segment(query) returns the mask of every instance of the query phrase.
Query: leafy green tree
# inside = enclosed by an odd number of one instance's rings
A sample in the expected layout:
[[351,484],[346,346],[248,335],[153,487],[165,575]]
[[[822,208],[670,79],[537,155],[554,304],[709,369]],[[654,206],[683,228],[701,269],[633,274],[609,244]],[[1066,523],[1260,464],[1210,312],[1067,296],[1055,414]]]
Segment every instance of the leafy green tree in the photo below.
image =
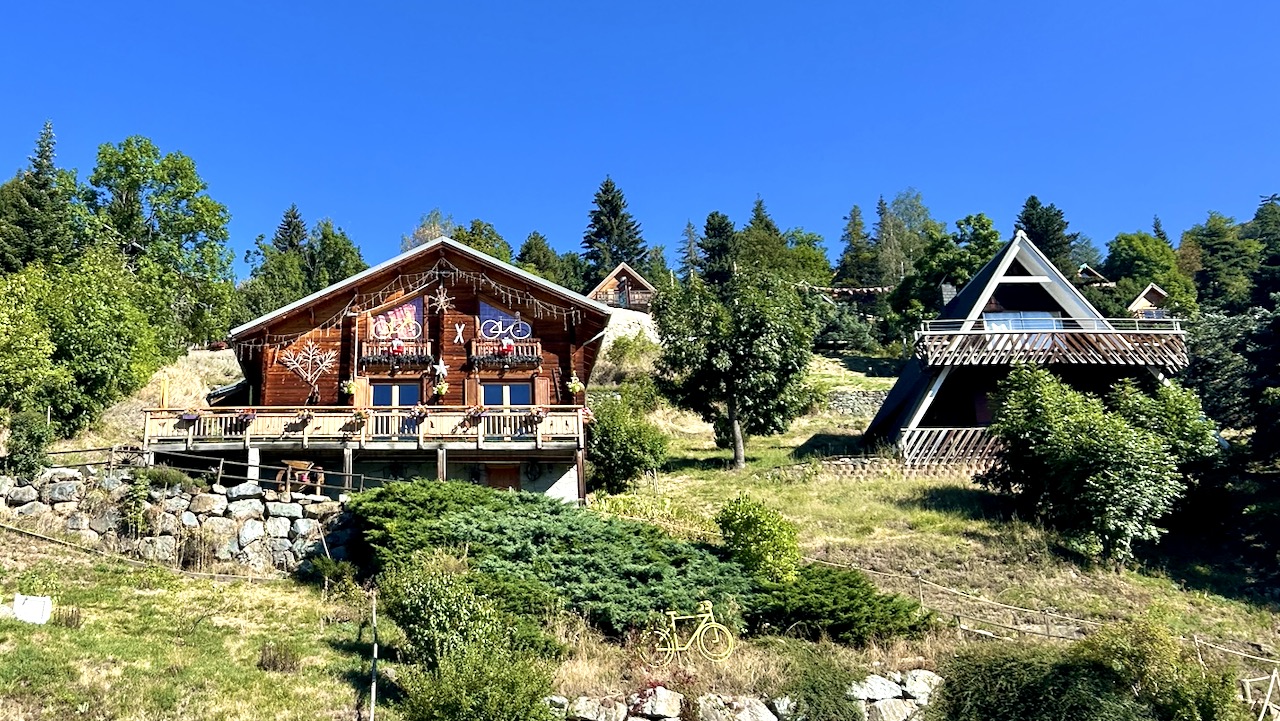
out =
[[860,207],[854,204],[849,214],[843,218],[846,222],[841,238],[843,250],[835,271],[834,285],[842,287],[871,287],[879,284],[880,276],[877,271],[875,247],[870,236],[866,231]]
[[191,158],[179,152],[162,154],[152,141],[142,136],[132,136],[117,144],[100,145],[87,200],[88,208],[119,242],[134,254],[133,266],[149,295],[141,305],[167,345],[174,349],[183,343],[221,337],[228,328],[232,287],[231,253],[227,248],[229,214],[225,206],[212,199]]
[[492,225],[479,219],[473,219],[469,226],[459,226],[454,229],[452,239],[494,257],[503,262],[510,262],[512,258],[511,247]]
[[73,176],[59,171],[55,163],[55,139],[51,123],[46,122],[37,141],[35,152],[30,158],[30,165],[14,178],[0,186],[0,272],[13,272],[32,262],[56,263],[72,256],[77,245],[77,237],[72,221],[72,202],[76,188]]
[[49,290],[48,279],[43,265],[32,265],[19,272],[0,277],[0,408],[14,409],[35,408],[43,409],[42,402],[53,390],[71,384],[65,369],[56,365],[53,359],[55,349],[44,314],[43,301]]
[[448,237],[456,240],[455,234],[460,227],[454,222],[452,215],[446,215],[438,208],[434,208],[422,217],[418,225],[410,235],[401,236],[401,252],[434,240],[440,237]]
[[1248,346],[1258,324],[1258,319],[1252,314],[1231,315],[1215,312],[1199,314],[1187,327],[1187,341],[1190,363],[1180,378],[1186,386],[1194,390],[1203,401],[1205,413],[1224,427],[1242,430],[1254,427],[1255,405],[1251,392],[1254,386],[1254,368],[1246,354]]
[[245,261],[253,264],[249,278],[239,286],[234,314],[237,325],[266,314],[368,268],[359,250],[341,228],[336,227],[330,219],[323,219],[309,232],[296,206],[290,206],[269,243],[260,235],[252,251],[246,253]]
[[1210,212],[1206,222],[1195,226],[1184,233],[1182,244],[1198,249],[1200,267],[1194,277],[1200,301],[1205,306],[1229,312],[1240,312],[1247,308],[1252,296],[1252,278],[1259,265],[1263,246],[1257,239],[1242,238],[1233,219],[1216,212]]
[[983,214],[967,216],[956,222],[956,231],[950,234],[934,230],[922,255],[916,263],[916,272],[902,280],[891,295],[889,302],[893,312],[891,323],[897,337],[905,337],[924,320],[935,317],[944,308],[942,285],[948,284],[956,288],[962,287],[992,258],[1002,245],[1002,241],[991,220]]
[[1051,204],[1045,205],[1033,194],[1028,197],[1015,222],[1015,230],[1021,230],[1069,279],[1074,276],[1079,265],[1075,260],[1073,251],[1081,242],[1080,233],[1067,233],[1068,223],[1062,210]]
[[560,268],[560,258],[550,246],[546,238],[540,232],[532,231],[521,246],[516,258],[516,264],[523,269],[555,283],[562,283]]
[[801,558],[797,527],[774,508],[744,495],[740,495],[721,508],[715,519],[731,558],[749,571],[773,582],[783,582],[795,579]]
[[1152,432],[1162,439],[1184,476],[1197,477],[1216,467],[1222,457],[1222,449],[1218,441],[1218,426],[1205,415],[1201,401],[1194,391],[1173,382],[1159,384],[1152,394],[1145,393],[1132,379],[1125,379],[1115,385],[1106,400],[1108,407],[1132,425]]
[[54,429],[46,420],[43,414],[34,410],[23,410],[10,415],[7,423],[9,434],[7,441],[6,471],[24,479],[33,479],[46,467],[50,465],[46,450],[55,437]]
[[637,269],[643,267],[646,250],[640,227],[627,209],[627,203],[622,192],[610,177],[606,177],[595,194],[592,209],[589,214],[590,220],[582,241],[583,255],[590,269],[586,284],[593,286],[597,284],[620,263],[625,262]]
[[805,379],[817,322],[793,286],[774,277],[741,269],[718,293],[700,278],[694,277],[689,284],[670,287],[655,298],[652,313],[663,342],[663,353],[658,363],[665,394],[681,407],[698,413],[715,427],[717,444],[732,449],[735,468],[745,468],[745,439],[750,435],[774,434],[785,430],[793,419],[805,411],[811,397]]
[[1244,346],[1244,353],[1248,361],[1249,405],[1254,412],[1255,430],[1251,440],[1251,448],[1255,455],[1263,459],[1271,460],[1280,457],[1280,412],[1280,307],[1267,310],[1260,309],[1253,314],[1254,326],[1250,331]]
[[1280,292],[1280,198],[1274,195],[1263,199],[1258,208],[1253,219],[1242,230],[1241,235],[1259,242],[1262,247],[1260,263],[1254,275],[1252,304],[1257,306],[1270,307],[1274,306],[1272,295]]
[[587,279],[590,269],[582,255],[574,251],[566,251],[559,256],[560,284],[565,287],[578,293],[585,293],[592,289],[587,284]]
[[305,267],[308,275],[308,293],[315,292],[367,269],[368,265],[364,260],[360,250],[341,228],[334,225],[332,220],[326,218],[319,221],[308,235],[303,257],[306,261]]
[[823,237],[819,234],[806,231],[801,227],[788,229],[783,235],[787,248],[787,262],[785,266],[787,275],[795,281],[820,286],[828,286],[831,282],[833,273],[823,242]]
[[681,282],[688,282],[693,275],[697,274],[702,263],[702,257],[700,247],[701,239],[694,224],[689,220],[683,234],[684,239],[681,248],[680,264],[678,271]]
[[915,264],[925,251],[930,238],[945,232],[945,228],[932,219],[920,193],[911,187],[897,194],[892,202],[886,203],[882,196],[877,202],[877,213],[875,249],[881,284],[895,284],[915,271]]
[[706,284],[713,288],[721,288],[728,284],[735,271],[740,254],[741,241],[732,221],[726,215],[714,210],[707,218],[699,245],[701,253],[699,268],[702,277]]
[[596,420],[587,427],[588,458],[591,464],[590,481],[593,489],[600,489],[612,494],[620,493],[629,489],[637,479],[646,473],[656,472],[667,458],[668,437],[645,417],[645,413],[625,399],[608,399],[591,404]]
[[1079,552],[1121,563],[1132,558],[1134,542],[1159,538],[1165,530],[1158,525],[1186,490],[1175,459],[1161,436],[1151,430],[1136,427],[1119,414],[1109,412],[1100,399],[1073,389],[1046,370],[1019,365],[1000,383],[995,418],[991,430],[1003,443],[997,465],[977,479],[981,485],[1013,496],[1020,509],[1056,527]]
[[1127,280],[1132,282],[1123,284],[1125,292],[1123,296],[1131,300],[1150,283],[1154,283],[1170,294],[1171,301],[1180,309],[1191,315],[1196,310],[1196,297],[1195,286],[1191,279],[1182,273],[1178,266],[1176,253],[1168,243],[1155,236],[1140,232],[1118,234],[1108,245],[1108,255],[1102,271],[1107,277],[1119,284]]

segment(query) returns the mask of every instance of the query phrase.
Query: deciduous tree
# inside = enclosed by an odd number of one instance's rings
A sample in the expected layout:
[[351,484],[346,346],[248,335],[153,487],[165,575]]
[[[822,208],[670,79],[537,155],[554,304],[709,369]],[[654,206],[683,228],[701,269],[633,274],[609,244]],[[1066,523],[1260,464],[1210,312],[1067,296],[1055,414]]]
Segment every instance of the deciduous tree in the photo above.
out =
[[500,235],[492,225],[479,219],[473,219],[469,226],[459,226],[454,229],[452,239],[492,256],[503,262],[510,262],[512,257],[510,244]]
[[1263,245],[1257,239],[1241,237],[1233,219],[1216,212],[1210,212],[1206,222],[1195,226],[1184,233],[1182,243],[1198,249],[1200,269],[1194,276],[1200,302],[1204,305],[1228,312],[1240,312],[1247,308],[1252,297],[1252,278],[1259,265]]

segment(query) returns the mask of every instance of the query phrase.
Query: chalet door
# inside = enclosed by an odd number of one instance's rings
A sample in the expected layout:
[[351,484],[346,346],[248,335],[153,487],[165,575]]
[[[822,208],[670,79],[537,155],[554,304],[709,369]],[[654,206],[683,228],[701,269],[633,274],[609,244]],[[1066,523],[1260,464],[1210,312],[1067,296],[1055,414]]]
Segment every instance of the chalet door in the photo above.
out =
[[502,382],[498,383],[481,383],[483,405],[491,407],[498,406],[528,406],[533,404],[532,384],[525,382],[513,383]]
[[481,384],[482,403],[486,408],[483,433],[486,438],[497,439],[511,439],[526,438],[535,432],[536,428],[530,417],[530,407],[533,403],[533,385],[528,382],[490,382]]
[[501,489],[507,489],[516,491],[520,490],[520,467],[517,463],[512,465],[488,465],[487,470],[488,481],[487,485],[492,488]]

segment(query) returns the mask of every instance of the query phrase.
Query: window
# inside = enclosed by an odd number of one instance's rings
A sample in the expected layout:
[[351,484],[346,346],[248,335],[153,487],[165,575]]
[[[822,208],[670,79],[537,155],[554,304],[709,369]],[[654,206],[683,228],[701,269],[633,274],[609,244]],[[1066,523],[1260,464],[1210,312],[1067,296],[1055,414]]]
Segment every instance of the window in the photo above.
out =
[[528,383],[485,383],[481,385],[483,406],[523,406],[532,405],[533,401],[532,392],[532,385]]
[[983,319],[987,330],[994,331],[1052,330],[1060,330],[1065,327],[1059,313],[1043,311],[1014,311],[1010,312],[983,312]]
[[376,407],[407,406],[417,406],[421,401],[421,391],[419,383],[372,383],[371,387],[372,395],[372,405]]

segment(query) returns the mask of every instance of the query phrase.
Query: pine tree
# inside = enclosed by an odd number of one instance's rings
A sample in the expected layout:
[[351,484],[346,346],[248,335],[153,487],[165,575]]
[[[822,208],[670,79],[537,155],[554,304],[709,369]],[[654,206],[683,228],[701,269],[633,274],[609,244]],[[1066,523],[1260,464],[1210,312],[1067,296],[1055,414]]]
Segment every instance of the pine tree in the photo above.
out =
[[1242,234],[1259,242],[1262,246],[1260,266],[1254,275],[1253,305],[1273,309],[1276,305],[1272,298],[1273,294],[1280,293],[1280,201],[1280,197],[1273,195],[1262,199],[1253,219]]
[[70,222],[73,187],[69,183],[61,181],[55,160],[56,141],[51,122],[46,122],[37,140],[35,152],[29,159],[31,165],[0,187],[0,272],[11,272],[37,261],[48,263],[70,259],[76,248],[75,233]]
[[844,248],[836,268],[834,284],[841,287],[870,287],[878,284],[879,278],[875,261],[875,250],[870,237],[866,231],[860,207],[855,204],[848,215],[843,218],[846,222],[841,239]]
[[1079,233],[1067,233],[1068,224],[1062,211],[1052,204],[1045,206],[1035,195],[1028,197],[1015,223],[1015,229],[1023,231],[1032,242],[1069,278],[1075,276],[1078,266],[1073,257],[1073,251],[1080,242]]
[[665,255],[665,245],[654,245],[647,250],[641,266],[635,268],[645,279],[655,286],[667,282],[671,273]]
[[688,220],[683,236],[684,237],[679,268],[679,275],[682,282],[688,283],[693,276],[697,274],[702,260],[701,252],[699,247],[701,239],[693,222]]
[[1262,243],[1255,239],[1242,237],[1233,219],[1216,212],[1211,212],[1205,223],[1195,226],[1184,233],[1182,244],[1198,248],[1200,267],[1194,278],[1201,303],[1206,306],[1229,313],[1242,312],[1247,308],[1252,296],[1252,278],[1259,265],[1263,248]]
[[364,260],[360,250],[340,227],[336,227],[331,219],[325,218],[318,222],[306,238],[306,244],[301,249],[307,274],[307,293],[313,293],[365,270],[369,267]]
[[625,262],[634,267],[642,265],[646,250],[639,225],[627,210],[627,204],[623,194],[610,177],[606,177],[594,197],[589,224],[584,234],[582,246],[584,257],[590,268],[589,285],[594,285],[600,281],[620,263]]
[[907,252],[907,229],[901,220],[891,210],[887,203],[881,195],[877,202],[877,221],[875,227],[875,250],[878,279],[880,284],[895,285],[908,275],[913,266]]
[[582,255],[574,251],[567,251],[559,255],[560,284],[566,288],[578,293],[585,293],[592,288],[586,285],[589,268]]
[[1163,228],[1162,222],[1158,215],[1153,216],[1152,231],[1152,235],[1166,244],[1172,246],[1171,240]]
[[699,244],[702,256],[699,268],[704,281],[713,289],[727,285],[733,275],[740,253],[740,237],[729,217],[717,211],[712,211],[705,221],[703,236]]
[[292,204],[285,212],[272,239],[272,245],[278,252],[299,252],[307,242],[307,227],[296,204]]
[[555,283],[562,283],[560,268],[560,258],[550,246],[546,238],[540,232],[532,231],[521,246],[516,259],[517,265],[523,269]]

